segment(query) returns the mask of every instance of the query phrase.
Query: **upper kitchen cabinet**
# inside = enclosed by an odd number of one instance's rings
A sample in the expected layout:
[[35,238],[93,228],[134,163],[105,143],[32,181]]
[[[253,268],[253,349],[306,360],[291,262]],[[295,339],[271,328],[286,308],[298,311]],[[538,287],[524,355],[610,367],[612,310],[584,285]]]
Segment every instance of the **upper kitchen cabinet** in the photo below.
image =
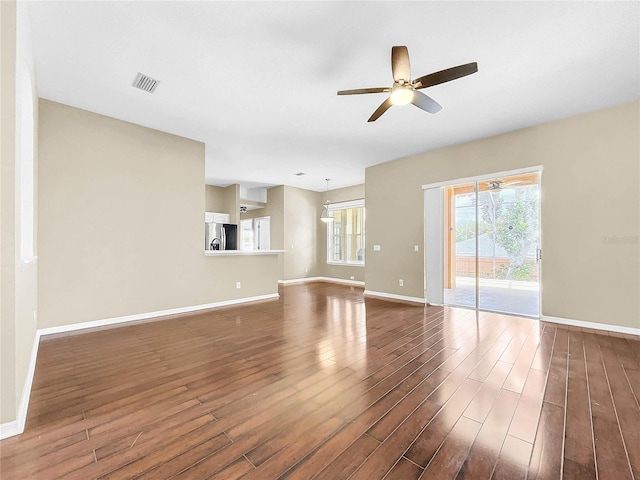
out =
[[267,206],[267,187],[256,187],[252,188],[240,187],[240,212],[245,213],[252,210],[263,209]]
[[230,223],[230,215],[226,213],[209,212],[205,212],[205,223]]

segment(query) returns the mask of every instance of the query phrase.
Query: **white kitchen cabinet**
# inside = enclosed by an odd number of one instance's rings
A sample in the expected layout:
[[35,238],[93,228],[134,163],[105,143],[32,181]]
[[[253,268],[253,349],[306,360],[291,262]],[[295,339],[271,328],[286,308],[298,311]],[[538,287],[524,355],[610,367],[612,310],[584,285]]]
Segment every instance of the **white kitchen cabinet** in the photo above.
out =
[[205,212],[205,223],[230,223],[230,214],[225,213],[209,212]]

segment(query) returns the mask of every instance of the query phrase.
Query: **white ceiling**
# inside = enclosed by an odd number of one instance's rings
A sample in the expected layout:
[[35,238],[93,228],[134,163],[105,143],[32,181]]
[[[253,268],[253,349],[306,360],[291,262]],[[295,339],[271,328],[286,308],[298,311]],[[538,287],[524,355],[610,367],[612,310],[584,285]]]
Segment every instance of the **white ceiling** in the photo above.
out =
[[[184,1],[74,2],[29,2],[39,96],[206,143],[206,183],[222,185],[239,182],[246,188],[284,184],[320,191],[326,188],[325,178],[331,178],[331,189],[364,182],[364,167],[633,100],[640,96],[640,2],[188,2]],[[337,96],[336,90],[367,87],[391,86],[390,53],[392,45],[408,46],[413,78],[464,63],[478,62],[479,73],[424,90],[444,107],[436,116],[412,106],[394,107],[372,124],[366,120],[385,98],[385,94]],[[138,71],[162,81],[153,95],[136,89],[130,85]]]

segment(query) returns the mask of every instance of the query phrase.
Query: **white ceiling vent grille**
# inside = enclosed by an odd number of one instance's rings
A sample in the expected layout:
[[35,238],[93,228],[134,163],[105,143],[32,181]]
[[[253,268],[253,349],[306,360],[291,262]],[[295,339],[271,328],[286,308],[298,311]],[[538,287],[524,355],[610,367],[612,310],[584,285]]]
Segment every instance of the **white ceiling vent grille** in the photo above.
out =
[[141,73],[138,73],[133,81],[132,86],[142,90],[150,93],[154,93],[160,81],[152,78],[148,76]]

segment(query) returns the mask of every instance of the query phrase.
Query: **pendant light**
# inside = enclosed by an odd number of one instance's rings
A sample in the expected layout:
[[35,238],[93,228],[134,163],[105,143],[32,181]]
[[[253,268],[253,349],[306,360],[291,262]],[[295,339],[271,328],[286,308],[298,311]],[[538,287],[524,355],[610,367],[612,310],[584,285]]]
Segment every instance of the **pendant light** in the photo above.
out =
[[[329,210],[330,200],[329,202],[328,198],[324,204],[322,213],[320,218],[322,222],[326,223],[330,222],[335,218],[330,214]],[[327,188],[326,192],[328,193],[328,187],[330,179],[328,178],[326,179],[325,179],[327,183]]]

